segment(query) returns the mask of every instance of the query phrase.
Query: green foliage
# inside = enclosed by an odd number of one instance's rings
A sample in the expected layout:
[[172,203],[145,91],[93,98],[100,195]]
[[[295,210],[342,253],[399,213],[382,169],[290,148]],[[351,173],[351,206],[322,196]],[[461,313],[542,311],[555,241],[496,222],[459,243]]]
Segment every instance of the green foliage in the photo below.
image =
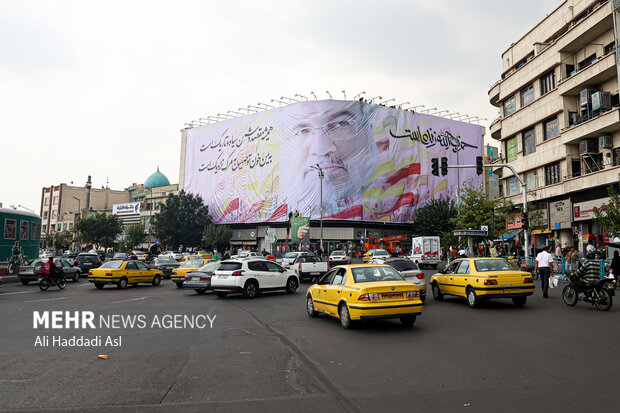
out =
[[488,238],[493,239],[502,234],[506,231],[506,218],[514,218],[515,213],[513,204],[509,201],[501,200],[488,200],[480,187],[466,186],[462,189],[460,199],[461,203],[457,207],[458,214],[450,220],[456,229],[468,229],[479,230],[482,225],[489,226],[489,231]]
[[54,236],[53,234],[47,233],[46,233],[43,238],[44,246],[47,248],[49,248],[53,246]]
[[59,249],[61,246],[65,246],[69,244],[69,243],[73,238],[73,234],[67,230],[64,231],[55,233],[56,239],[56,245]]
[[204,232],[202,240],[204,244],[207,248],[211,248],[215,247],[221,255],[224,251],[229,247],[232,236],[232,231],[230,227],[226,225],[221,225],[209,224],[206,228]]
[[419,235],[425,236],[440,235],[442,245],[448,245],[454,243],[456,240],[452,233],[455,228],[451,221],[456,215],[457,211],[453,202],[446,197],[442,197],[437,199],[433,199],[424,206],[417,210],[414,223],[414,232]]
[[[601,206],[601,208],[593,208],[594,220],[604,231],[609,236],[615,236],[620,230],[620,196],[613,186],[612,184],[608,188],[608,195],[610,199],[608,203]],[[619,175],[619,184],[620,182],[620,173]]]
[[207,225],[211,223],[211,218],[208,213],[208,208],[204,203],[200,196],[186,193],[182,191],[177,195],[170,195],[165,204],[161,205],[160,212],[154,215],[153,230],[162,243],[176,249],[181,245],[187,247],[196,247],[200,245],[203,233]]
[[144,242],[148,235],[145,232],[145,225],[138,223],[132,225],[127,228],[126,235],[126,240],[128,249],[133,249],[143,242]]
[[75,226],[76,231],[80,234],[81,238],[84,242],[94,243],[97,247],[102,246],[107,248],[113,246],[116,238],[122,233],[122,228],[117,216],[103,213],[96,213],[82,219]]

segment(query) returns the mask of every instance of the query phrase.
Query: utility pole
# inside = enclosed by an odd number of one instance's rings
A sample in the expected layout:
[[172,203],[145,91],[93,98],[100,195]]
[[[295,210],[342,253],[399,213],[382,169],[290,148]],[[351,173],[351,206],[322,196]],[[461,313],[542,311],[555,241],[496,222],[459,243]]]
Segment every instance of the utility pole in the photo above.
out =
[[320,248],[322,252],[323,250],[323,213],[324,215],[323,201],[322,184],[324,176],[324,173],[322,169],[319,164],[316,164],[316,166],[311,166],[311,168],[317,170],[319,175],[320,183]]

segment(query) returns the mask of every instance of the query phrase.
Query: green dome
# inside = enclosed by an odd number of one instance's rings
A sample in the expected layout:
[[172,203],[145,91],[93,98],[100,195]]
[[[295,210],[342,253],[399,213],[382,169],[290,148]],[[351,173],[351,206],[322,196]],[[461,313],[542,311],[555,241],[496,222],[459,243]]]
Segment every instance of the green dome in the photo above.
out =
[[159,171],[159,168],[156,169],[158,170],[147,178],[144,184],[145,187],[151,189],[157,187],[165,186],[170,185],[170,183],[167,177]]

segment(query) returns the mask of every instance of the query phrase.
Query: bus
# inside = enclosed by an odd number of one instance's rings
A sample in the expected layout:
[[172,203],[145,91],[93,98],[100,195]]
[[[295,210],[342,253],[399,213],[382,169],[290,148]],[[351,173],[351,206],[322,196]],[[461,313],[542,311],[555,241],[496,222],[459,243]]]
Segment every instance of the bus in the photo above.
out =
[[7,263],[13,253],[13,249],[19,241],[24,259],[33,259],[38,258],[39,254],[41,233],[41,217],[28,211],[21,211],[9,208],[0,208],[0,223],[2,226],[2,238],[0,238],[0,262]]

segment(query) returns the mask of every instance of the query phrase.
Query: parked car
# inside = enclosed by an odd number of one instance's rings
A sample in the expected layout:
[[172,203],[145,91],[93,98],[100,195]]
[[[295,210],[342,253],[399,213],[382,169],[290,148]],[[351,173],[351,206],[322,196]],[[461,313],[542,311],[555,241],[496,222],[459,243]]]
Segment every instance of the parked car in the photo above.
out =
[[294,293],[299,285],[299,278],[293,271],[289,271],[276,263],[261,257],[253,257],[253,258],[229,260],[222,262],[211,278],[211,286],[215,293],[220,298],[224,298],[230,293],[241,293],[247,298],[254,298],[260,291],[283,290],[290,294]]
[[425,302],[426,292],[426,279],[424,274],[412,260],[402,257],[391,257],[383,260],[383,263],[391,266],[395,269],[408,281],[416,285],[420,291],[420,298],[422,302]]
[[181,288],[195,290],[197,294],[202,294],[211,289],[211,279],[214,272],[220,265],[220,261],[212,261],[195,271],[191,271],[186,274]]
[[298,256],[315,256],[317,255],[310,251],[297,251],[295,252],[286,252],[282,257],[282,261],[280,264],[286,268],[289,268]]
[[411,326],[416,322],[416,317],[422,313],[423,304],[420,299],[419,290],[415,285],[408,282],[393,268],[387,265],[373,264],[359,264],[353,265],[338,266],[331,270],[317,283],[310,286],[306,294],[306,307],[309,317],[316,317],[321,313],[339,318],[343,328],[348,329],[352,327],[355,320],[364,320],[398,318],[404,326]]
[[92,253],[81,253],[75,258],[74,265],[80,268],[81,272],[86,274],[90,270],[101,266],[102,262],[98,254]]
[[307,279],[315,282],[319,279],[328,271],[329,267],[328,263],[315,256],[307,255],[299,255],[292,264],[291,267],[295,272],[301,281]]
[[159,286],[163,275],[161,271],[149,268],[147,265],[140,261],[134,260],[119,261],[110,261],[105,263],[98,268],[89,271],[88,281],[94,284],[97,289],[101,289],[107,284],[114,284],[120,289],[126,288],[128,284],[135,285],[139,283],[149,283],[155,286]]
[[[18,274],[18,278],[23,285],[28,285],[32,281],[38,281],[40,275],[35,273],[35,267],[39,262],[43,263],[48,261],[48,259],[35,259],[20,267]],[[78,282],[82,273],[79,267],[71,265],[67,260],[60,258],[54,259],[54,263],[57,267],[61,268],[65,279],[69,279],[75,282]]]
[[351,259],[344,250],[333,250],[328,259],[330,266],[343,265],[349,264],[351,263]]
[[535,287],[532,276],[529,272],[521,271],[509,263],[503,258],[480,258],[472,258],[458,259],[449,264],[445,269],[432,276],[430,280],[433,296],[436,301],[441,301],[445,295],[453,295],[466,298],[468,306],[472,308],[477,307],[481,300],[492,298],[511,298],[515,306],[520,307],[526,305],[527,297],[533,294]]
[[172,255],[160,255],[152,260],[149,267],[163,271],[164,278],[170,278],[173,270],[180,266],[179,262],[174,259]]

